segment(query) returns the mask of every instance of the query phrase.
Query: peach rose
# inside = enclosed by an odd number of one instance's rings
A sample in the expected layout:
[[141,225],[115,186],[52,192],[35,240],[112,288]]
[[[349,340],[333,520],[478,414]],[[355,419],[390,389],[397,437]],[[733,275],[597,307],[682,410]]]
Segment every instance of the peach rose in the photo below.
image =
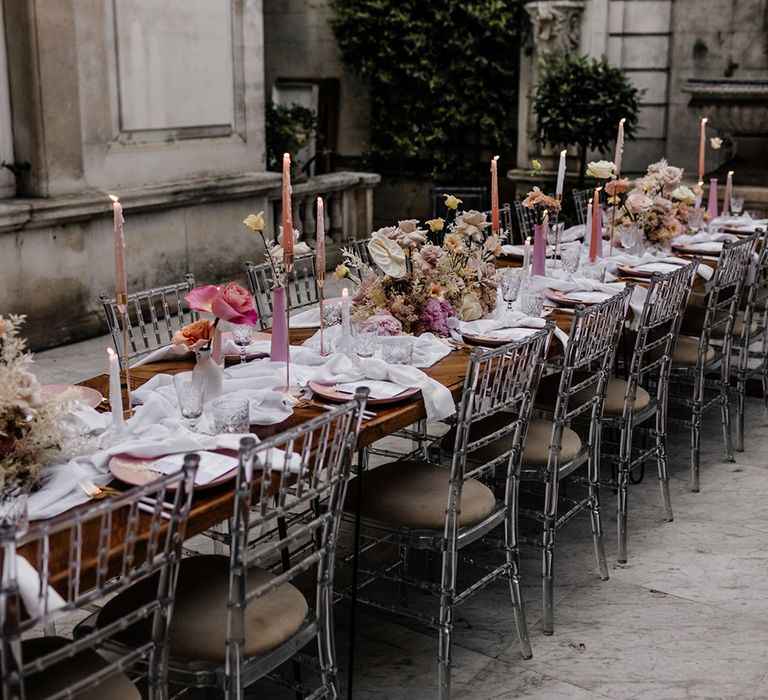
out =
[[232,282],[219,290],[218,294],[211,304],[211,312],[222,319],[237,324],[250,324],[255,325],[258,320],[258,314],[254,307],[254,298],[248,291],[236,283]]
[[604,188],[608,195],[614,197],[619,194],[623,194],[629,190],[630,184],[629,180],[625,178],[617,180],[611,180],[605,184]]
[[186,345],[191,347],[200,341],[207,341],[211,339],[213,334],[213,323],[207,319],[201,319],[183,327],[175,333],[172,339],[172,343],[178,345]]

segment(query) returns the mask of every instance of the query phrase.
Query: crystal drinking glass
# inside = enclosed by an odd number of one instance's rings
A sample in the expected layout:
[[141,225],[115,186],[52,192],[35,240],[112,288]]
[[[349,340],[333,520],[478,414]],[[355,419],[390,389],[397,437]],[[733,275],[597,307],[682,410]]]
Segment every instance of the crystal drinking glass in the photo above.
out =
[[582,266],[581,271],[582,274],[585,279],[596,281],[602,283],[605,281],[606,269],[602,263],[595,262],[595,263],[586,264]]
[[253,330],[253,326],[250,324],[230,324],[234,343],[238,346],[240,357],[240,364],[245,363],[245,350],[251,343]]
[[187,421],[190,430],[194,431],[198,421],[203,412],[204,396],[207,384],[207,377],[203,374],[189,371],[179,373],[173,376],[174,385],[181,414]]
[[571,275],[575,274],[579,270],[582,243],[578,241],[565,243],[560,246],[560,257],[563,264],[563,267],[568,274]]
[[406,337],[386,337],[382,339],[382,358],[387,364],[402,365],[411,365],[413,362],[413,339]]
[[538,317],[541,315],[543,309],[544,297],[542,293],[536,290],[528,288],[530,289],[524,289],[521,293],[521,312],[527,316]]
[[740,216],[743,211],[745,201],[745,197],[742,195],[738,195],[732,194],[730,197],[730,209],[732,214],[736,216]]
[[369,358],[374,355],[378,341],[378,329],[375,327],[363,327],[356,329],[355,336],[357,355],[362,358]]
[[324,327],[329,327],[341,324],[341,303],[335,303],[327,304],[327,303],[323,305],[323,323]]
[[636,224],[623,224],[619,226],[619,237],[621,244],[629,254],[637,254],[637,249],[642,239],[642,229]]
[[528,271],[521,268],[517,269],[504,268],[498,271],[499,282],[502,294],[502,298],[507,302],[507,309],[511,310],[519,294],[522,282]]
[[249,403],[246,398],[234,397],[223,397],[212,401],[214,428],[214,434],[231,433],[249,433]]

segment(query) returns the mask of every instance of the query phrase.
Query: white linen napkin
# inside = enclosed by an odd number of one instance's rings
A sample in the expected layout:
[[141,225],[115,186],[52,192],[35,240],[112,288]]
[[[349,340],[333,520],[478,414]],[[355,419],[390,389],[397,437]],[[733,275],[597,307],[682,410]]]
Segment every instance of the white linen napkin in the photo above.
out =
[[[245,378],[228,379],[225,374],[221,396],[232,398],[246,398],[249,402],[250,425],[270,425],[282,422],[292,414],[293,410],[282,393],[274,391],[273,388],[284,385],[284,377],[273,369],[272,376],[273,380],[267,388],[261,380]],[[154,408],[156,404],[164,416],[180,416],[172,375],[158,374],[153,377],[141,387],[133,392],[134,403],[142,404],[149,402],[153,407],[152,411],[137,414],[139,422],[158,419]],[[200,431],[211,432],[213,428],[212,401],[204,405],[203,414],[200,419]]]
[[[497,307],[495,315],[478,320],[459,323],[459,332],[471,335],[482,335],[512,340],[518,340],[531,334],[527,329],[540,329],[545,327],[547,321],[543,318],[527,316],[521,312]],[[554,334],[565,347],[568,340],[567,334],[555,326]]]
[[[451,353],[452,348],[448,346],[439,338],[431,333],[424,333],[419,336],[413,336],[413,365],[417,367],[430,367]],[[341,337],[341,325],[324,329],[324,348],[326,352],[336,351]],[[303,343],[303,348],[319,353],[320,349],[320,334],[319,330],[314,335]],[[374,355],[380,358],[381,351],[378,347]],[[294,356],[292,348],[292,361]]]
[[428,419],[436,421],[452,415],[455,411],[455,405],[450,391],[444,385],[430,377],[420,369],[411,365],[390,365],[378,358],[359,358],[353,361],[341,354],[331,355],[325,364],[319,367],[303,368],[292,366],[292,370],[308,382],[310,380],[336,384],[364,379],[387,380],[408,387],[417,387],[421,389]]
[[[541,291],[549,288],[564,292],[603,292],[613,296],[625,288],[625,282],[602,283],[584,278],[576,278],[569,280],[550,277],[533,277],[532,284]],[[647,294],[647,289],[640,285],[635,285],[630,300],[630,306],[636,319],[640,318]]]
[[[674,270],[673,266],[684,266],[690,264],[690,261],[672,256],[664,251],[647,251],[640,255],[632,255],[624,252],[605,258],[604,262],[608,271],[615,275],[618,271],[619,264],[634,268],[640,268],[644,271],[650,271],[669,272]],[[714,273],[713,267],[700,263],[697,268],[697,273],[706,280],[710,280]],[[660,267],[651,267],[657,263]]]
[[63,608],[66,604],[63,598],[50,586],[42,587],[42,580],[37,570],[22,556],[17,554],[15,558],[16,566],[16,579],[23,604],[30,616],[37,617],[47,611],[52,611]]

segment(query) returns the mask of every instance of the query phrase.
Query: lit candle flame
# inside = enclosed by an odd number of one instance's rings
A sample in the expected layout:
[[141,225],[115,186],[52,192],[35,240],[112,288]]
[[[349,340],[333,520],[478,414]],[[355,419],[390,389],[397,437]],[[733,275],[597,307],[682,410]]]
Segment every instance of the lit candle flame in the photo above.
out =
[[115,351],[111,348],[107,348],[107,353],[110,360],[110,361],[116,357],[116,355]]
[[109,198],[114,202],[119,202],[119,197],[115,195],[112,194],[108,194]]

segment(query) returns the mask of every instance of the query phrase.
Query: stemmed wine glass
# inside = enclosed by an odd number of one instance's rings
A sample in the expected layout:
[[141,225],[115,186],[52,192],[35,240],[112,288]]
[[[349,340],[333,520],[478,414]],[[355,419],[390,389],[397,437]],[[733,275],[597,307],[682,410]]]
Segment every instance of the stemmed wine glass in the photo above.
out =
[[568,275],[573,276],[579,269],[582,244],[578,241],[567,243],[565,243],[560,246],[560,256],[563,267]]
[[195,432],[197,422],[202,414],[204,402],[204,396],[207,384],[207,377],[203,374],[190,371],[175,374],[173,380],[181,415],[188,421],[189,429]]
[[523,277],[527,272],[525,269],[503,269],[498,272],[500,286],[503,300],[507,302],[507,309],[510,310],[513,308],[513,303],[517,300],[520,290]]
[[231,329],[234,343],[238,346],[240,355],[240,364],[245,363],[246,354],[245,350],[251,343],[253,330],[253,326],[250,324],[231,324]]
[[743,196],[732,194],[730,197],[730,210],[734,216],[741,216],[744,207],[745,197]]

